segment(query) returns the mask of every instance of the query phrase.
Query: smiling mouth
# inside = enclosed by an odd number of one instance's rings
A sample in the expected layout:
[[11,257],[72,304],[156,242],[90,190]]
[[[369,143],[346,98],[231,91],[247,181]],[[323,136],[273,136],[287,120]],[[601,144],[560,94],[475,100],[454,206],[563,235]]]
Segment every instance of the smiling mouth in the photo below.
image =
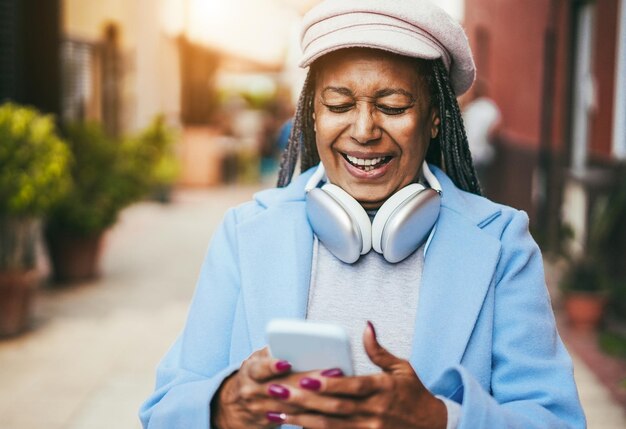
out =
[[342,155],[349,163],[355,167],[367,172],[374,170],[381,167],[389,162],[393,157],[391,156],[387,156],[372,158],[359,158],[342,153]]

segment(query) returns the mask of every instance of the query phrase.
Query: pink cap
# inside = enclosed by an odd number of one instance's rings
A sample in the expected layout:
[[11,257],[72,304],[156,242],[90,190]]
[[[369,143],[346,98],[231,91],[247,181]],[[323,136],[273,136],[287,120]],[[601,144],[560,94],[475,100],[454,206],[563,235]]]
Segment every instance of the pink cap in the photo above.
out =
[[475,77],[475,67],[467,37],[462,27],[441,8],[426,0],[325,0],[304,15],[301,37],[303,56],[300,62],[301,67],[307,67],[318,58],[330,52],[344,48],[355,47],[364,47],[380,49],[406,56],[431,60],[441,58],[448,71],[453,89],[457,95],[461,95],[471,87]]

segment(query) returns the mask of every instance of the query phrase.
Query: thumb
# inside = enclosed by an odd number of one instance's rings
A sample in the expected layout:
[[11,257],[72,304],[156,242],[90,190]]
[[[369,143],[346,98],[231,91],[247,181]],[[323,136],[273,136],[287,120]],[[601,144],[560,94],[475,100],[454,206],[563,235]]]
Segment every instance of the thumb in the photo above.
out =
[[381,346],[376,337],[376,333],[373,325],[369,320],[363,335],[363,342],[366,353],[372,362],[386,372],[390,372],[398,370],[404,365],[405,361],[397,357]]

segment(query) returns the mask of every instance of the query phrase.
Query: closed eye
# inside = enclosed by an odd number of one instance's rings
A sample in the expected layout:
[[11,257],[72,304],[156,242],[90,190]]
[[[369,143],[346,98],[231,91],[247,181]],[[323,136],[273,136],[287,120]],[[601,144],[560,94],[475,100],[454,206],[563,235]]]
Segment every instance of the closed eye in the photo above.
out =
[[387,115],[398,115],[403,113],[411,107],[412,106],[398,107],[392,107],[380,104],[376,104],[376,108],[383,113]]
[[329,111],[335,113],[344,113],[348,111],[354,107],[354,104],[348,104],[334,105],[324,104]]

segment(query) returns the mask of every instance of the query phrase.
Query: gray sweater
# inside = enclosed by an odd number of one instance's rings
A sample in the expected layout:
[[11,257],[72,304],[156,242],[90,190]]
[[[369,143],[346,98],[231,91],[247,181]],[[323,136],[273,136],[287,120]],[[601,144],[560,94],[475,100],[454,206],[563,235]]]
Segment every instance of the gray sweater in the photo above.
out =
[[366,355],[362,343],[362,336],[368,319],[374,324],[378,338],[382,345],[395,355],[405,359],[410,357],[424,257],[423,246],[400,263],[392,264],[386,261],[383,256],[373,251],[363,256],[354,264],[346,264],[335,257],[319,240],[315,239],[314,245],[312,271],[307,314],[307,319],[316,321],[331,322],[341,325],[348,331],[351,341],[356,374],[360,375],[379,372],[378,368],[372,364]]
[[[398,357],[408,360],[411,353],[424,259],[424,245],[418,249],[406,259],[396,264],[389,263],[379,254],[373,251],[363,256],[354,264],[347,264],[337,259],[315,236],[313,253],[312,270],[306,319],[315,321],[336,323],[345,328],[350,336],[356,375],[375,373],[381,371],[368,358],[363,347],[362,336],[368,320],[374,324],[379,342],[388,350]],[[454,429],[458,427],[461,412],[460,405],[449,399],[438,396],[446,405],[448,416],[447,429]]]

